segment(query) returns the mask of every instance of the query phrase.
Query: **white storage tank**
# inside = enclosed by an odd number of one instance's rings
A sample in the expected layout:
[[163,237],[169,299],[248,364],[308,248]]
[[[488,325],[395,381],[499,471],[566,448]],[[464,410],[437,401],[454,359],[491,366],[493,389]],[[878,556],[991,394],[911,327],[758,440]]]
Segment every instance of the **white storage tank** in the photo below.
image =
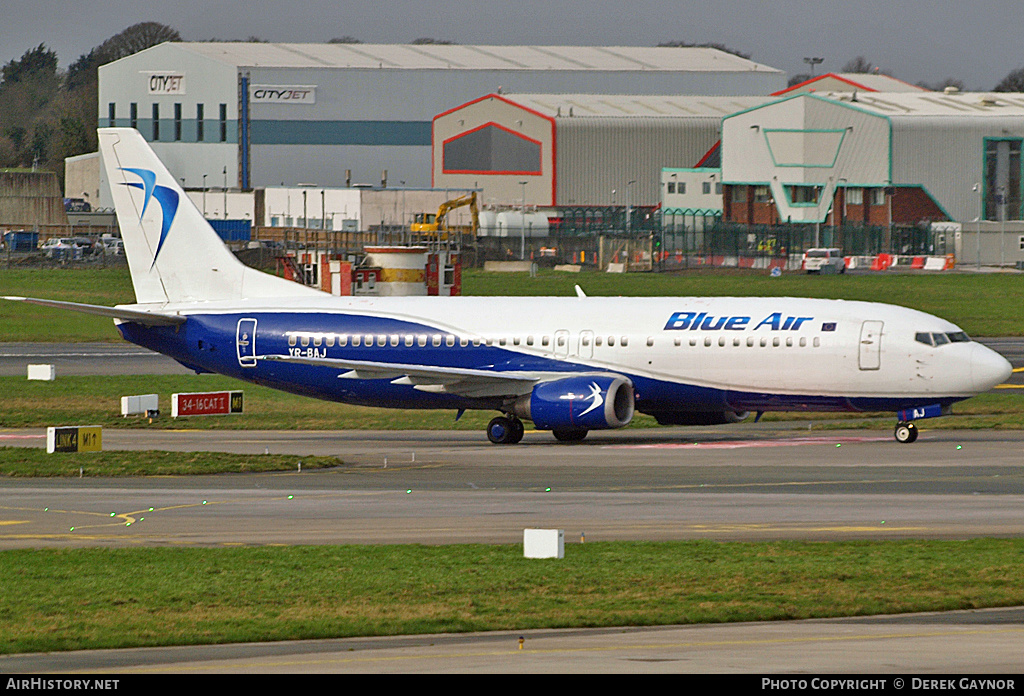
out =
[[484,211],[480,213],[479,236],[486,237],[547,237],[549,233],[549,222],[546,214],[535,212],[524,212],[513,210],[501,211],[503,212]]

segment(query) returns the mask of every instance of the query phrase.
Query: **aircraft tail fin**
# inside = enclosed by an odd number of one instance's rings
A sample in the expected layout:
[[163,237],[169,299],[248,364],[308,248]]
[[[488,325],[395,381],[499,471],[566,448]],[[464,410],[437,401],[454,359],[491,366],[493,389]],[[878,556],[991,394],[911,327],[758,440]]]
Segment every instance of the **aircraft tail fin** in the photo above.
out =
[[98,130],[101,155],[111,190],[138,303],[192,302],[319,294],[317,290],[246,267],[233,255],[136,129],[127,128],[102,128]]

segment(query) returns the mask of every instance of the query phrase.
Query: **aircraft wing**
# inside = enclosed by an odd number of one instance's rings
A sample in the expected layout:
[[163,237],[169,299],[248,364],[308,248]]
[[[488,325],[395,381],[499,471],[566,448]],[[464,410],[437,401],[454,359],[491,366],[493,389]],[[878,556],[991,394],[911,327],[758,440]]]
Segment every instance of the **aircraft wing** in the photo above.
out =
[[343,371],[338,377],[344,379],[390,379],[393,384],[409,385],[421,391],[440,393],[449,393],[467,397],[517,396],[530,393],[537,383],[557,379],[578,373],[526,372],[500,372],[485,370],[433,366],[418,364],[404,364],[324,358],[311,358],[287,355],[265,355],[257,359],[332,367]]
[[70,302],[17,296],[5,296],[1,299],[27,303],[119,319],[148,326],[159,326],[180,325],[186,321],[186,317],[176,314],[164,313]]

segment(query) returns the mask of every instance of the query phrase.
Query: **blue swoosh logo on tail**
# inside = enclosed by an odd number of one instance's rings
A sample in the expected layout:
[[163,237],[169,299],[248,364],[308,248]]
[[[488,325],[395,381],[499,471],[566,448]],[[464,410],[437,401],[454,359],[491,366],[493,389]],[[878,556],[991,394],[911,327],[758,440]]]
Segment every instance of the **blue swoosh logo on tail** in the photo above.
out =
[[179,202],[179,195],[174,189],[156,184],[156,174],[152,170],[136,168],[122,168],[123,171],[131,172],[142,179],[142,183],[134,182],[124,182],[124,185],[143,190],[144,194],[144,201],[140,221],[145,214],[151,199],[155,198],[160,205],[162,214],[161,233],[151,267],[153,268],[168,234],[176,214]]

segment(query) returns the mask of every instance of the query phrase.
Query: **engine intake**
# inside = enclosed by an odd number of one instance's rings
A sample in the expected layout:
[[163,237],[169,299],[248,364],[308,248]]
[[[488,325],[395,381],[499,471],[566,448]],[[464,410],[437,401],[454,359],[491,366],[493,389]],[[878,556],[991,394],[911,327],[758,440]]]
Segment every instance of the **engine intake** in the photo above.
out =
[[518,417],[532,421],[539,430],[587,430],[619,428],[629,424],[633,417],[635,404],[632,382],[623,377],[608,375],[585,375],[577,377],[570,377],[538,384],[531,393],[518,399],[513,410]]

